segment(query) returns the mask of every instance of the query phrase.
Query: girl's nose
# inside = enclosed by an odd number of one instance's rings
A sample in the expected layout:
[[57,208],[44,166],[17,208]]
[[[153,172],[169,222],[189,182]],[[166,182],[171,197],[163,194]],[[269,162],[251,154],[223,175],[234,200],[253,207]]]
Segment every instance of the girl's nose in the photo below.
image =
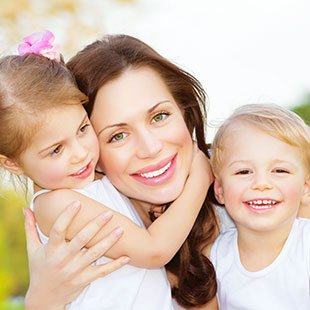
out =
[[88,149],[79,141],[75,141],[75,142],[72,146],[71,150],[72,150],[71,160],[73,164],[79,163],[85,161],[86,158],[87,160],[88,153]]
[[136,153],[138,158],[142,159],[149,158],[153,157],[160,153],[163,147],[163,142],[150,131],[147,131],[147,130],[142,133],[139,134],[136,147],[137,149]]

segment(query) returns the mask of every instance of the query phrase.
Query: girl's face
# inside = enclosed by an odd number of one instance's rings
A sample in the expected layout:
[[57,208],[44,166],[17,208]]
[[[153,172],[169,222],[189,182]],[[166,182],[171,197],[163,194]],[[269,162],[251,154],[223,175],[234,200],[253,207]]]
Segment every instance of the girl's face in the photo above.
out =
[[127,70],[118,78],[109,82],[100,88],[95,100],[91,121],[99,138],[100,152],[99,166],[118,190],[127,196],[142,201],[158,204],[170,202],[178,197],[182,190],[190,169],[192,157],[192,139],[183,118],[181,111],[161,77],[152,69],[143,66],[143,68]]
[[99,155],[98,140],[82,105],[64,105],[58,108],[51,109],[42,121],[42,125],[33,137],[31,145],[23,152],[19,158],[19,165],[23,173],[32,179],[36,185],[42,188],[52,189],[65,188],[82,188],[94,179],[94,171]]

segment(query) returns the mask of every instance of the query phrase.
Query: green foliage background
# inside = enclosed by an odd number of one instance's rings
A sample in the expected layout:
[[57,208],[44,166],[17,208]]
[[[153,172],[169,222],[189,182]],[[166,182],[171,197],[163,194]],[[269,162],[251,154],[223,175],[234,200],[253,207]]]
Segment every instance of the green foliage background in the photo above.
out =
[[29,277],[28,272],[26,248],[24,229],[24,220],[22,210],[27,204],[22,194],[20,194],[10,188],[5,190],[1,190],[0,203],[0,254],[0,309],[18,309],[9,307],[8,305],[4,306],[10,296],[24,296],[28,286],[28,281]]
[[301,117],[302,117],[307,124],[310,125],[310,95],[309,95],[303,100],[302,104],[295,107],[291,110],[293,111]]

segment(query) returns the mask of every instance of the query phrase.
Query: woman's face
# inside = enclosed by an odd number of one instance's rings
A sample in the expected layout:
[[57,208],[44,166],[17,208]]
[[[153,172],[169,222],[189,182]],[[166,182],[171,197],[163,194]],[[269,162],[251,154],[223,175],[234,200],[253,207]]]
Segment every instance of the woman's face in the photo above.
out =
[[120,77],[109,82],[100,88],[96,97],[91,118],[94,128],[98,136],[100,145],[100,153],[99,166],[105,173],[116,188],[125,195],[138,200],[156,204],[166,203],[175,199],[180,195],[191,166],[192,156],[192,139],[186,125],[181,111],[161,77],[152,69],[145,67],[137,69],[131,69],[124,72]]

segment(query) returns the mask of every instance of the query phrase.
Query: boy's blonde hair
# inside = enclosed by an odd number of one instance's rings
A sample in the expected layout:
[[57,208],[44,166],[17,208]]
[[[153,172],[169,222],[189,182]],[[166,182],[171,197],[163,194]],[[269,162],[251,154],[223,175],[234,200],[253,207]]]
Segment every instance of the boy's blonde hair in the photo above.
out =
[[227,132],[233,124],[240,121],[248,123],[278,139],[279,139],[288,144],[300,148],[300,152],[304,162],[305,167],[308,173],[310,173],[310,129],[298,115],[280,106],[272,104],[250,104],[238,107],[229,118],[225,120],[218,130],[213,141],[212,146],[211,165],[216,176],[220,173],[223,162],[224,141]]

